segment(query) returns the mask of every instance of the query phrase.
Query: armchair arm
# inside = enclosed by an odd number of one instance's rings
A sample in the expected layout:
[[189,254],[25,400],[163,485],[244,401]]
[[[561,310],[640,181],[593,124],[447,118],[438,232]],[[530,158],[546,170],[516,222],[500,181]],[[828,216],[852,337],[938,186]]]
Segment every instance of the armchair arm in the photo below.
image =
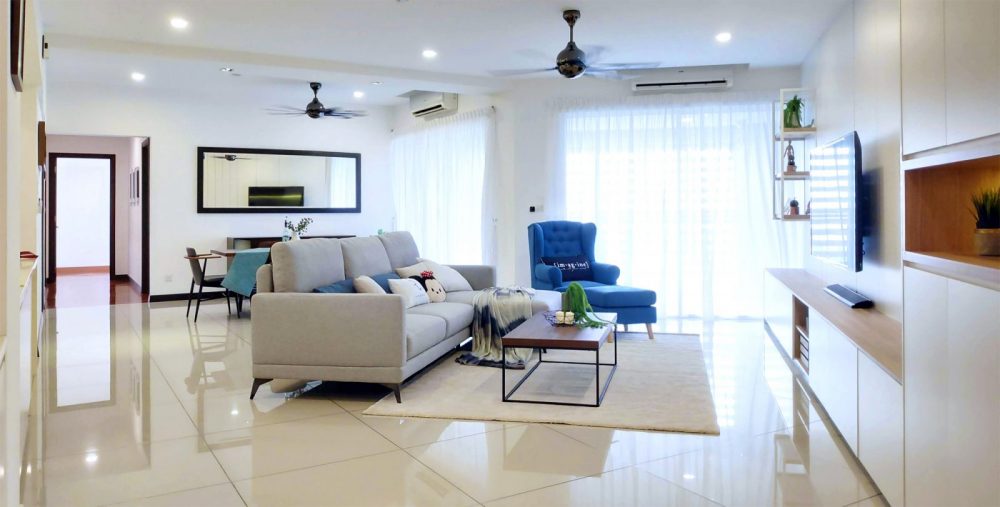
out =
[[496,282],[495,267],[486,265],[450,265],[450,267],[456,270],[469,282],[473,290],[480,290],[496,286]]
[[600,283],[607,285],[616,285],[620,274],[620,270],[617,266],[609,264],[595,262],[591,264],[591,267],[594,281]]
[[254,364],[312,366],[384,367],[402,367],[406,360],[404,300],[400,295],[284,293],[261,293],[253,298],[252,327],[252,356]]
[[557,287],[563,283],[562,272],[556,267],[540,263],[535,266],[534,274],[536,278],[551,283],[553,287]]

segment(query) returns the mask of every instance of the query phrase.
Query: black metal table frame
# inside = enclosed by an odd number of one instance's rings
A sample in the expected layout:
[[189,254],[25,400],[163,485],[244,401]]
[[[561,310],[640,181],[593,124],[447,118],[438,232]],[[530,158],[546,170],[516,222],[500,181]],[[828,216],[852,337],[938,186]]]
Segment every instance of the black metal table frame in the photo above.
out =
[[[536,348],[539,352],[539,359],[512,388],[508,393],[506,387],[506,361],[501,361],[502,365],[502,402],[508,402],[542,404],[565,406],[600,407],[617,367],[617,345],[618,341],[616,325],[612,331],[614,354],[614,361],[610,363],[600,363],[600,345],[595,351],[595,362],[560,361],[544,360],[544,354],[547,348],[563,350],[574,350],[586,352],[590,350],[571,346],[560,347],[556,346],[550,346],[546,348]],[[593,365],[595,369],[595,403],[581,403],[535,400],[516,400],[511,398],[518,389],[542,363],[586,365]],[[600,380],[600,366],[612,366],[602,388]],[[503,358],[507,358],[506,354],[507,348],[524,348],[522,347],[509,347],[503,344],[501,339]]]

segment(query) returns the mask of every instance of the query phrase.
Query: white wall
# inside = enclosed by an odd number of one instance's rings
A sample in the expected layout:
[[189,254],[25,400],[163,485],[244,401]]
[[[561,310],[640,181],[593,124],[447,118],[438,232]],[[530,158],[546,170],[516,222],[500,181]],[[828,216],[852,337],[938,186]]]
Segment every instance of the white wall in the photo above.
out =
[[[555,117],[552,111],[552,101],[577,98],[613,99],[631,97],[630,82],[584,78],[570,80],[559,78],[516,80],[508,91],[489,96],[461,96],[460,109],[465,111],[493,105],[496,109],[497,135],[497,163],[498,179],[495,194],[497,221],[497,274],[499,283],[531,286],[528,262],[527,227],[532,222],[563,218],[548,207],[552,186],[559,183],[550,180],[549,168],[553,165],[557,147]],[[797,86],[800,81],[799,68],[751,69],[736,72],[733,89],[723,93],[761,91],[772,92],[776,101],[779,88]],[[396,129],[405,129],[425,121],[412,118],[406,105],[396,109],[394,125]],[[530,214],[529,206],[536,206],[539,211]]]
[[[51,128],[47,123],[47,148],[49,153],[70,153],[109,154],[115,156],[115,177],[116,181],[115,196],[115,265],[113,271],[115,275],[128,273],[129,252],[128,247],[129,236],[128,219],[128,178],[129,168],[134,166],[131,144],[132,140],[126,137],[109,137],[54,135]],[[57,240],[57,260],[59,255],[60,246]],[[57,206],[57,216],[62,214]],[[57,185],[59,179],[57,174]]]
[[815,89],[818,142],[822,144],[852,130],[857,130],[862,144],[863,168],[866,179],[871,179],[876,186],[871,196],[875,204],[872,241],[866,238],[862,273],[847,272],[812,258],[807,259],[807,269],[830,283],[841,283],[855,288],[872,299],[880,310],[898,320],[902,318],[902,282],[900,240],[900,81],[899,4],[898,0],[856,0],[849,4],[814,47],[802,65],[802,86]]
[[[142,198],[145,197],[140,194],[140,199],[133,202],[128,201],[127,222],[127,275],[137,284],[141,284],[142,250]],[[143,138],[133,137],[130,141],[130,166],[132,171],[140,170],[137,181],[141,187],[141,150]]]
[[[374,234],[379,228],[390,229],[393,213],[388,168],[389,114],[386,108],[366,107],[369,116],[348,120],[270,116],[263,110],[272,103],[263,98],[228,89],[196,95],[154,89],[150,86],[126,84],[117,89],[74,83],[52,83],[48,89],[49,131],[60,134],[135,136],[148,136],[150,140],[150,248],[150,293],[154,295],[187,293],[190,277],[189,267],[182,257],[186,246],[194,247],[200,252],[225,246],[227,235],[281,236],[284,214],[196,214],[196,150],[198,146],[269,148],[361,152],[362,182],[362,214],[310,214],[316,220],[308,232],[315,234]],[[210,270],[216,272],[224,271],[224,264],[218,261]],[[302,215],[289,215],[289,219],[298,220]]]
[[62,158],[58,162],[57,185],[57,247],[56,268],[110,266],[110,225],[108,208],[111,200],[110,173],[113,169],[108,159]]

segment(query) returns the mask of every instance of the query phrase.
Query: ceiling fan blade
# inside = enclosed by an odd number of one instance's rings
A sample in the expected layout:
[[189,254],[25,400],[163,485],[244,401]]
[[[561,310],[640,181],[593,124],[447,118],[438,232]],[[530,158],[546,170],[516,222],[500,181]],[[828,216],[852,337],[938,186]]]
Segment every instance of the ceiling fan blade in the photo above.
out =
[[490,71],[489,74],[495,77],[508,77],[513,76],[534,74],[539,73],[553,71],[557,69],[557,67],[549,67],[551,68],[535,69],[526,69],[508,70]]
[[606,47],[602,46],[594,45],[584,45],[579,47],[586,53],[588,62],[596,62],[600,61],[601,57],[606,51]]
[[332,117],[336,117],[346,119],[350,119],[350,118],[366,116],[366,112],[358,110],[348,110],[337,108],[331,108],[323,111],[323,116]]
[[266,109],[269,113],[276,114],[303,114],[307,111],[303,110],[305,109],[288,106],[274,106]]
[[611,69],[595,69],[588,67],[584,74],[584,77],[589,77],[602,79],[619,80],[629,79],[632,77],[627,77],[620,74],[616,71]]
[[646,70],[659,68],[660,64],[659,62],[646,62],[642,63],[599,63],[592,66],[589,68],[596,68],[604,70]]

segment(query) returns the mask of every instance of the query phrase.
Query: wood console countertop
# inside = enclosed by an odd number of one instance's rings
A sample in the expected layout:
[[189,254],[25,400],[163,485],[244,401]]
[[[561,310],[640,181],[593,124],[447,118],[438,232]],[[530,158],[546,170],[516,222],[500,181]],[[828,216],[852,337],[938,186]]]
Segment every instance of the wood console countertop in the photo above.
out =
[[854,342],[856,346],[899,382],[902,383],[902,327],[901,323],[875,309],[852,309],[824,291],[828,284],[802,269],[790,269],[768,268],[768,272],[792,291],[794,295],[819,315],[823,317]]

